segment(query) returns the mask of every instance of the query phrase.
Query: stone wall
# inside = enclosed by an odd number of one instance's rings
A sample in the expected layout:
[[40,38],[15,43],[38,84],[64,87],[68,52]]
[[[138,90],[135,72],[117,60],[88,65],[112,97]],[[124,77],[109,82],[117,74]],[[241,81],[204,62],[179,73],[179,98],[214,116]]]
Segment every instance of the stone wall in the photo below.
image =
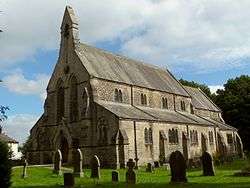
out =
[[[165,143],[165,158],[168,159],[171,153],[176,150],[183,152],[182,139],[182,133],[188,135],[187,130],[198,130],[198,145],[191,145],[188,143],[188,158],[200,157],[202,155],[201,142],[201,134],[204,134],[208,139],[208,131],[212,131],[214,133],[214,127],[207,127],[196,125],[173,124],[165,123],[157,123],[141,121],[139,123],[138,121],[135,123],[136,127],[136,136],[137,154],[139,159],[138,164],[141,165],[145,165],[149,162],[155,161],[159,161],[160,150],[159,146],[160,136],[160,131],[164,131],[165,135],[166,135],[167,139]],[[126,130],[127,135],[129,139],[129,144],[126,148],[125,155],[125,159],[133,158],[134,160],[136,151],[135,150],[135,136],[134,125],[133,121],[126,120],[122,120],[120,123],[120,129]],[[169,143],[168,130],[173,128],[178,130],[178,136],[179,142],[176,144]],[[153,144],[145,144],[144,131],[145,128],[152,128],[153,134]],[[209,141],[207,141],[207,145],[208,151],[212,154],[216,153],[216,148],[215,135],[213,138],[214,140],[213,145],[210,145]]]
[[[177,110],[181,111],[181,101],[184,101],[185,103],[186,108],[186,112],[190,112],[190,108],[191,98],[187,97],[180,96],[165,92],[158,91],[140,87],[127,85],[128,84],[122,84],[115,82],[93,78],[92,78],[90,82],[93,90],[93,94],[94,100],[100,100],[111,101],[115,102],[115,89],[120,89],[122,92],[123,99],[123,103],[131,104],[132,103],[131,98],[132,95],[133,99],[133,105],[137,106],[141,106],[141,94],[145,94],[147,97],[147,104],[146,106],[153,108],[162,108],[162,99],[163,97],[167,98],[168,103],[168,107],[170,110],[174,110],[174,106],[177,106],[176,107],[176,111]],[[174,100],[175,101],[175,105],[174,104]]]

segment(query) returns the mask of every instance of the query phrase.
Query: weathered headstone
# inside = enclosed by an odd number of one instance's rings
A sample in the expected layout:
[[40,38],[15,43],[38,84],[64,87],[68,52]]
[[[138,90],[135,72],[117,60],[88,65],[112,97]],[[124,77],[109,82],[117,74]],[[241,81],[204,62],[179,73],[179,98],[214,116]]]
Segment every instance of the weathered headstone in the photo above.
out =
[[208,152],[204,152],[201,158],[203,171],[203,175],[206,176],[214,176],[214,172],[213,161],[212,157]]
[[26,178],[27,176],[27,169],[28,163],[26,159],[24,159],[23,168],[22,178]]
[[83,177],[84,175],[82,168],[82,159],[83,161],[82,153],[80,149],[76,149],[78,150],[74,150],[73,153],[73,164],[74,170],[73,175],[76,177]]
[[119,182],[119,172],[117,171],[112,171],[112,182]]
[[152,163],[147,163],[146,173],[147,172],[153,172],[153,167]]
[[95,155],[94,155],[91,161],[91,178],[98,179],[100,179],[100,163],[99,158]]
[[73,188],[75,184],[74,177],[72,173],[64,173],[64,188]]
[[159,162],[158,161],[154,161],[154,166],[155,168],[159,168],[160,166]]
[[126,173],[126,183],[129,184],[135,184],[136,182],[136,175],[134,171],[135,163],[133,160],[134,159],[129,159],[129,161],[127,163],[128,171]]
[[62,155],[60,150],[59,149],[55,152],[54,161],[54,168],[53,173],[57,174],[58,175],[62,175],[61,167],[62,163]]
[[169,161],[171,170],[171,182],[181,183],[183,182],[187,182],[186,173],[186,162],[184,157],[180,151],[176,151],[172,153],[171,153]]

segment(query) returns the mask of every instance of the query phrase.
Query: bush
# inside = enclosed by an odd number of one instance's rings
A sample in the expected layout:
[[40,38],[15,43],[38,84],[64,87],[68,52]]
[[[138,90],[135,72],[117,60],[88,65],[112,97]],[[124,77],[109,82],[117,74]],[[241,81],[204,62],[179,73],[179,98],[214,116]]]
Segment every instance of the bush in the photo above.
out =
[[11,162],[10,158],[11,154],[9,151],[9,148],[6,143],[0,141],[0,187],[3,188],[7,188],[11,186]]

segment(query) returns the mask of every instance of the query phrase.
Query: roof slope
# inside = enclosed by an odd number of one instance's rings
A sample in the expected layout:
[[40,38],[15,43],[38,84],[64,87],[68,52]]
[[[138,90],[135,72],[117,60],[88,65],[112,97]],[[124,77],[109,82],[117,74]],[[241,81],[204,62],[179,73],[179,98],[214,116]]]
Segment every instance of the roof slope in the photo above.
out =
[[217,121],[207,117],[200,117],[207,120],[208,121],[209,121],[214,124],[221,130],[236,130],[237,132],[237,129],[236,128],[229,125],[225,123]]
[[118,55],[113,54],[109,52],[84,44],[80,44],[76,51],[83,64],[91,76],[119,82],[142,87],[173,93],[178,94],[184,96],[189,96],[181,84],[175,79],[171,73],[166,70],[160,68],[152,65],[145,64],[141,62],[137,61]]
[[14,139],[10,138],[10,137],[3,133],[1,133],[0,136],[0,141],[6,142],[9,143],[19,143]]
[[192,103],[195,108],[199,109],[203,109],[207,110],[220,112],[221,111],[208,97],[208,96],[198,88],[191,87],[187,86],[184,86],[184,87],[188,93],[189,93],[192,98]]
[[133,106],[129,104],[117,103],[108,101],[98,100],[99,101],[94,101],[98,104],[114,114],[118,117],[120,118],[142,120],[147,120],[173,123],[194,124],[206,126],[212,126],[214,125],[210,122],[205,120],[194,115],[193,116],[189,116],[189,114],[184,115],[175,111],[168,110],[164,109],[145,107],[139,106]]

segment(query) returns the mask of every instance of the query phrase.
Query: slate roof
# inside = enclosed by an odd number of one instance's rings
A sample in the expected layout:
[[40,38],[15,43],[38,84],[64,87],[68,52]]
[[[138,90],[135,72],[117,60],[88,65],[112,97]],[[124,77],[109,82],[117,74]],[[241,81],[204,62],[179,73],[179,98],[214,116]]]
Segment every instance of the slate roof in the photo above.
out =
[[189,97],[189,94],[185,90],[182,85],[178,82],[170,72],[161,68],[134,60],[128,58],[123,56],[113,54],[109,52],[84,44],[80,43],[76,51],[84,66],[87,70],[91,76],[104,79],[118,82],[152,89],[176,94]]
[[186,114],[184,114],[174,111],[163,109],[146,107],[138,106],[133,106],[129,104],[119,103],[107,101],[99,100],[98,101],[94,101],[98,104],[114,114],[118,117],[121,118],[127,119],[146,120],[163,122],[189,124],[195,124],[205,126],[212,126],[214,125],[210,122],[205,120],[197,116],[185,113]]
[[6,142],[9,143],[18,143],[18,141],[14,140],[16,139],[11,138],[5,134],[3,133],[1,133],[0,136],[0,141]]
[[155,118],[138,109],[131,105],[130,104],[118,103],[106,101],[97,100],[99,101],[94,101],[98,104],[114,114],[118,117],[128,119],[132,119],[149,120],[156,120]]
[[229,125],[225,123],[214,120],[206,117],[202,117],[202,118],[207,120],[208,121],[209,121],[214,124],[221,130],[236,130],[237,132],[237,129],[236,128]]
[[219,112],[221,111],[208,97],[205,93],[200,90],[202,89],[196,88],[185,86],[184,87],[186,90],[190,95],[192,99],[192,103],[195,108],[199,109],[203,109],[213,111]]

